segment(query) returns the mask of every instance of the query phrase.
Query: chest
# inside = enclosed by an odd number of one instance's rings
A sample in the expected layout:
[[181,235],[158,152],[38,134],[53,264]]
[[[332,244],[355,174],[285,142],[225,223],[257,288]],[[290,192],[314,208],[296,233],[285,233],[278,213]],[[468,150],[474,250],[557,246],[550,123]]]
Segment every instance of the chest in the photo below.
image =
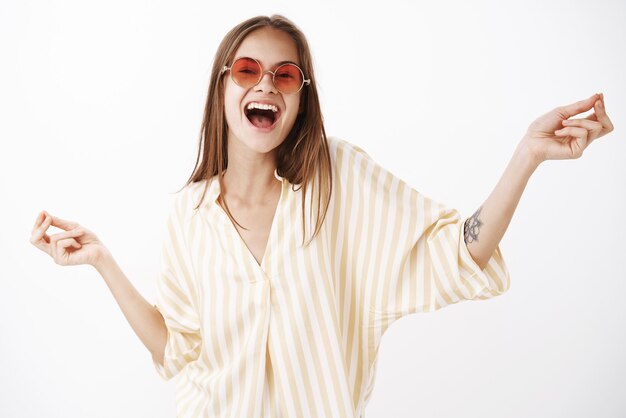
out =
[[252,208],[244,208],[234,205],[229,207],[231,213],[235,219],[241,226],[232,223],[241,238],[243,242],[260,266],[266,249],[273,220],[276,210],[278,199],[273,199],[269,204]]

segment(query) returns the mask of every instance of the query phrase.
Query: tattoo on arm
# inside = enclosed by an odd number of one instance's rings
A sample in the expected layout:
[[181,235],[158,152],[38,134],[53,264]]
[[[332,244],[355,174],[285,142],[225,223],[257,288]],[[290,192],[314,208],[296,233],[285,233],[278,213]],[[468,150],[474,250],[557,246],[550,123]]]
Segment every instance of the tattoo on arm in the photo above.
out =
[[482,205],[472,216],[465,221],[464,228],[464,239],[466,243],[470,243],[474,241],[478,241],[478,236],[480,227],[484,224],[479,220],[479,215],[482,209]]

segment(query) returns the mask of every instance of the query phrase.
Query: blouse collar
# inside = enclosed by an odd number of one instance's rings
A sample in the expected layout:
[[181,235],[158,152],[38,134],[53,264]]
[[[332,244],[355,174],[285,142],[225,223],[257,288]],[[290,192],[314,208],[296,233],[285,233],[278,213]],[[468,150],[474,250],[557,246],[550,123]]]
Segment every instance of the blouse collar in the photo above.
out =
[[[217,199],[220,193],[220,187],[217,174],[207,180],[204,180],[209,183],[206,187],[206,192],[202,203],[199,208],[204,212],[206,216],[215,220],[220,220],[224,223],[230,223],[231,221],[221,213],[223,210],[217,201]],[[289,192],[289,187],[290,183],[286,178],[279,175],[276,168],[274,171],[274,177],[282,183],[281,200],[285,198],[285,194]],[[202,183],[202,187],[195,187],[193,193],[194,204],[200,201],[204,187],[204,182],[199,182],[198,186]],[[192,216],[190,213],[188,216]]]

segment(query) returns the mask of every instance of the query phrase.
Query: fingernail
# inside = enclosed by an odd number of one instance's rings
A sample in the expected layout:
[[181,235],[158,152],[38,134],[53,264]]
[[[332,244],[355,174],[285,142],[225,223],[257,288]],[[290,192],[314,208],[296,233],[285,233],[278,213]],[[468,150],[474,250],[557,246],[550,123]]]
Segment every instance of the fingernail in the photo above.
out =
[[569,124],[570,123],[572,122],[568,120],[563,120],[562,124],[563,123],[565,125]]
[[601,99],[599,102],[598,100],[598,107],[601,109],[603,109],[603,104]]

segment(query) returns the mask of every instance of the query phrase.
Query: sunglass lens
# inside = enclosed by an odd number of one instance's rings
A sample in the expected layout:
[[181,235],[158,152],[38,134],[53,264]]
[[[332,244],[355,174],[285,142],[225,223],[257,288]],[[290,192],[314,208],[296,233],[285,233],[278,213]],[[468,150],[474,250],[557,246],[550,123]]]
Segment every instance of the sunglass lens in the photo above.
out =
[[254,86],[259,81],[261,70],[258,63],[254,60],[249,58],[240,58],[234,62],[231,70],[233,79],[240,87],[248,88]]
[[290,64],[286,64],[277,68],[275,76],[275,84],[277,89],[285,93],[292,93],[297,92],[301,88],[303,81],[302,73],[298,67],[294,65]]

